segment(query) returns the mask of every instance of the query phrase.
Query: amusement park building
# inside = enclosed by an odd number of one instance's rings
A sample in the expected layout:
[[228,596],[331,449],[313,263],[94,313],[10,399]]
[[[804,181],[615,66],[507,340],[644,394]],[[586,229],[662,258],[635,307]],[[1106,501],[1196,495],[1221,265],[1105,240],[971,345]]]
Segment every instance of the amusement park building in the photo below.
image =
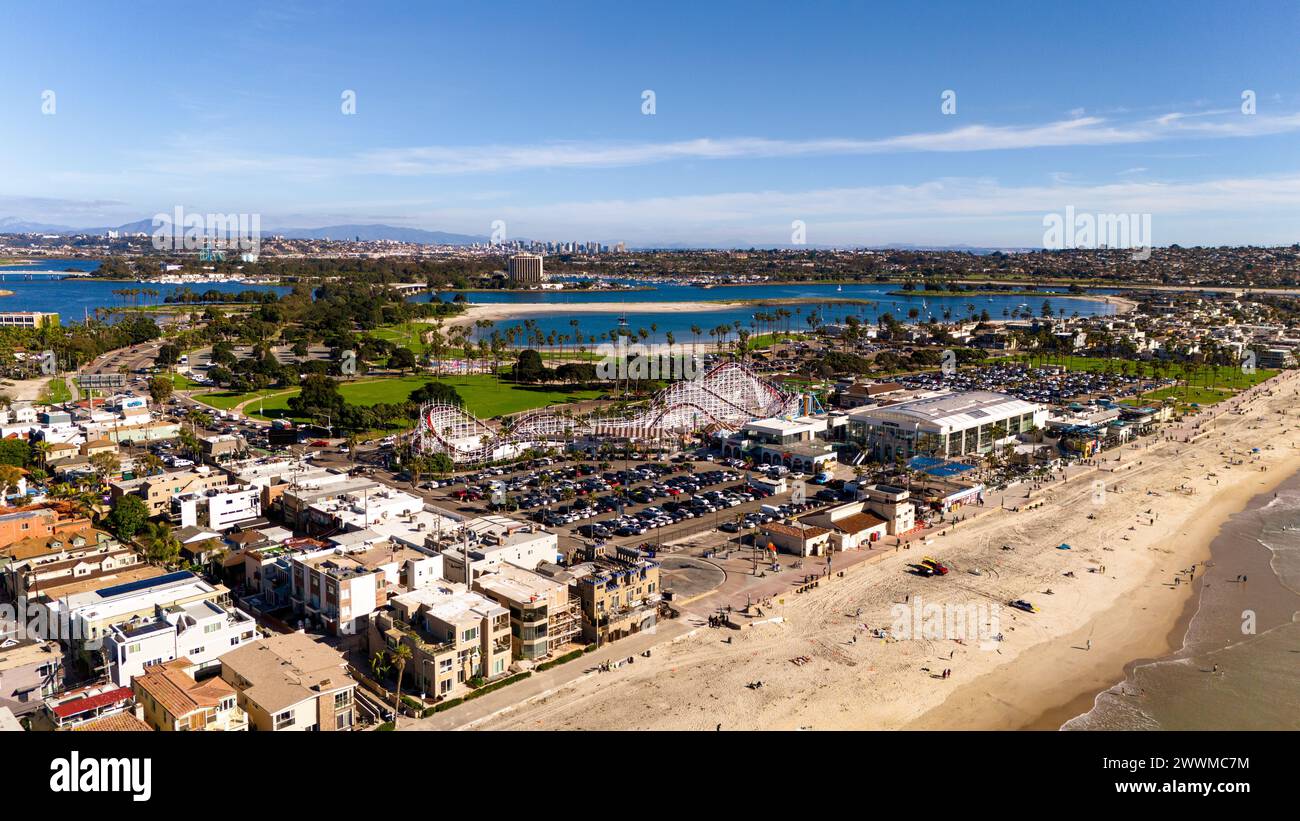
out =
[[860,408],[849,413],[849,437],[881,459],[909,458],[916,455],[950,458],[990,452],[997,443],[1045,424],[1047,413],[1043,407],[1007,395],[984,391],[973,391],[940,395],[896,404]]

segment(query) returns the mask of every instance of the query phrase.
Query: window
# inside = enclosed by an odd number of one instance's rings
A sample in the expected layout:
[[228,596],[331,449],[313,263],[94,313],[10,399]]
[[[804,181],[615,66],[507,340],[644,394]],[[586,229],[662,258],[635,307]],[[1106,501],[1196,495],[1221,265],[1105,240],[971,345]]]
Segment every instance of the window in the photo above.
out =
[[204,630],[205,634],[209,634],[220,630],[222,626],[220,623],[216,623],[205,626]]
[[462,634],[462,641],[471,641],[477,638],[478,634],[478,627],[466,629]]
[[352,694],[351,690],[346,690],[335,694],[334,701],[334,709],[337,711],[350,707],[352,703]]
[[294,715],[292,709],[276,715],[273,720],[274,730],[280,730],[294,725]]
[[235,705],[235,700],[232,696],[232,698],[223,699],[220,703],[219,709],[222,711],[228,711],[233,709]]

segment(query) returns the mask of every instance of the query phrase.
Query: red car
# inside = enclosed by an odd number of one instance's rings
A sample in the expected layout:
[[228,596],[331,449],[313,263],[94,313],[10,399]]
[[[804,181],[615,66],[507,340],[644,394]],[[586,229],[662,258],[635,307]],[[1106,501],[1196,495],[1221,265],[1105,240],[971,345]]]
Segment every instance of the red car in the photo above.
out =
[[311,446],[316,447],[328,447],[329,443],[325,440],[316,440],[311,442]]

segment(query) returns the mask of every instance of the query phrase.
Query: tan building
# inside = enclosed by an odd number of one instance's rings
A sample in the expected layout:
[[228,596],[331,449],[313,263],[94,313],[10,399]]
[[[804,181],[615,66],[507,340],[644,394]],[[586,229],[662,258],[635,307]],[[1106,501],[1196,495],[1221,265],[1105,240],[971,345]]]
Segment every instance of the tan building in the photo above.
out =
[[334,731],[351,730],[354,724],[356,682],[347,672],[347,666],[342,654],[302,633],[292,633],[275,636],[234,650],[222,657],[221,678],[238,690],[237,703],[247,715],[252,729],[262,731]]
[[857,494],[865,500],[865,509],[878,515],[886,521],[889,535],[905,534],[916,528],[915,509],[909,489],[883,484],[876,484],[861,488]]
[[111,498],[114,503],[127,494],[139,495],[145,502],[151,517],[169,513],[172,498],[180,494],[199,493],[228,485],[229,479],[225,474],[203,467],[198,470],[189,470],[110,483]]
[[579,600],[570,598],[568,584],[516,566],[506,563],[474,578],[475,589],[509,610],[513,658],[531,660],[544,658],[577,638],[581,632],[581,612]]
[[629,547],[618,547],[611,550],[600,548],[588,548],[586,561],[567,569],[574,580],[570,589],[580,602],[583,620],[582,628],[584,640],[605,643],[648,629],[657,623],[658,603],[662,599],[659,562],[644,557],[640,550]]
[[772,522],[761,526],[760,530],[761,534],[760,538],[766,541],[766,545],[781,551],[799,556],[823,556],[830,548],[830,531],[826,528],[808,525],[791,524]]
[[430,554],[406,547],[397,547],[386,541],[381,541],[368,548],[356,551],[335,550],[315,555],[305,554],[291,558],[292,600],[297,611],[320,619],[329,631],[336,634],[365,634],[368,616],[386,604],[389,597],[428,580],[417,576],[421,567],[433,558]]
[[242,731],[248,729],[248,718],[237,702],[237,693],[234,687],[219,677],[209,678],[202,682],[195,681],[192,664],[185,657],[163,664],[146,666],[144,673],[131,679],[136,701],[143,713],[143,720],[153,729],[161,731]]
[[838,551],[869,547],[870,543],[883,539],[889,530],[886,520],[865,508],[865,502],[858,501],[832,507],[803,517],[799,521],[804,524],[824,528],[830,531],[829,541],[830,549]]
[[369,651],[371,656],[404,644],[412,650],[412,658],[407,664],[407,675],[425,694],[439,698],[453,697],[468,690],[471,682],[495,679],[507,673],[511,657],[510,614],[507,609],[481,594],[469,591],[463,584],[449,582],[440,586],[424,588],[393,597],[388,610],[376,613],[370,622]]

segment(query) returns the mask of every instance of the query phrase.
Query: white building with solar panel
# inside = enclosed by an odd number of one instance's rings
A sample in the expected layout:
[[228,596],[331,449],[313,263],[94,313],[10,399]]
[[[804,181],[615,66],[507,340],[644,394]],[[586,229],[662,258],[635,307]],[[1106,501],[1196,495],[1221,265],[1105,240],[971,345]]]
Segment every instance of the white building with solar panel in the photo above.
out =
[[1019,434],[1044,426],[1048,412],[1043,406],[1023,401],[1008,395],[984,391],[973,391],[940,395],[889,405],[864,407],[849,412],[848,437],[880,460],[887,461],[919,455],[946,458],[989,453],[998,445],[1012,440]]

